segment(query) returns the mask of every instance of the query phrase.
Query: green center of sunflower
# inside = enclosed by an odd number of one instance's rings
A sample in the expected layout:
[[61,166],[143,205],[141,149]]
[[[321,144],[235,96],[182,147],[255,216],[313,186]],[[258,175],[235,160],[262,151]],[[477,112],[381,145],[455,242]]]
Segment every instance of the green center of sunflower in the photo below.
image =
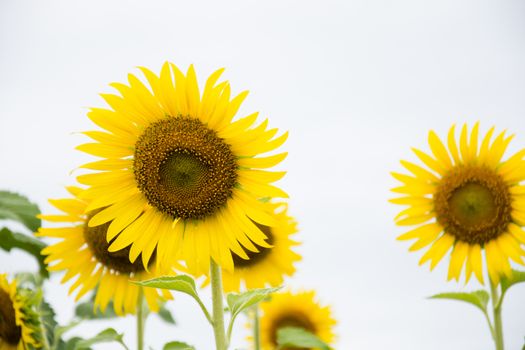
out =
[[[235,268],[247,268],[256,265],[265,259],[271,252],[272,248],[268,248],[260,246],[256,243],[252,242],[259,251],[255,252],[245,250],[246,254],[249,258],[249,260],[244,259],[233,252],[232,256]],[[274,236],[270,227],[253,222],[262,232],[266,235],[268,244],[273,245],[274,241]]]
[[175,218],[190,219],[201,219],[211,215],[224,205],[231,196],[235,184],[237,180],[237,166],[236,159],[228,144],[198,119],[178,116],[166,118],[148,126],[140,136],[135,146],[134,163],[134,173],[139,188],[150,204],[159,210]]
[[14,308],[10,296],[7,292],[0,288],[0,340],[4,341],[9,344],[16,346],[19,342],[22,335],[21,331],[21,327],[16,325],[16,316]]
[[[145,271],[140,254],[133,264],[131,263],[129,258],[130,246],[115,252],[109,252],[108,248],[112,242],[108,243],[106,239],[106,234],[111,222],[106,223],[95,227],[90,227],[86,224],[92,216],[96,214],[96,212],[89,216],[84,227],[84,238],[91,252],[95,257],[98,262],[110,269],[123,274],[135,274]],[[151,257],[150,264],[154,261],[155,256]]]
[[495,171],[485,167],[475,166],[462,166],[455,168],[442,179],[434,196],[435,208],[438,222],[444,227],[446,231],[462,241],[472,244],[478,244],[482,245],[504,233],[511,220],[511,197],[507,186],[502,178]]
[[[271,328],[271,337],[273,344],[277,345],[277,338],[278,330],[282,328],[291,327],[301,328],[313,334],[317,333],[316,332],[316,328],[314,324],[307,315],[300,313],[288,313],[290,314],[285,314],[275,320]],[[303,348],[292,348],[295,350],[309,350],[305,348]],[[285,348],[282,350],[291,350],[291,348]]]

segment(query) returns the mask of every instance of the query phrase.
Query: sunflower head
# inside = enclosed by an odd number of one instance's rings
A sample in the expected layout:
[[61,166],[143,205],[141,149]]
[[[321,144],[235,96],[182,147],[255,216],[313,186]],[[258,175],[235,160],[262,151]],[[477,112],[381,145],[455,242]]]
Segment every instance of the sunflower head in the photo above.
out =
[[321,306],[316,300],[314,291],[294,293],[290,292],[277,293],[272,295],[271,299],[260,304],[262,315],[260,321],[261,346],[263,350],[274,350],[277,346],[277,333],[280,328],[289,327],[295,327],[302,328],[315,335],[323,341],[328,344],[332,343],[335,339],[334,330],[336,323],[331,314],[331,309],[327,306]]
[[419,263],[430,261],[432,269],[452,249],[448,278],[458,280],[464,268],[467,282],[473,272],[483,284],[483,250],[485,253],[487,269],[492,283],[498,283],[502,276],[511,274],[510,260],[523,265],[525,234],[522,228],[525,223],[525,187],[520,184],[525,178],[525,149],[504,160],[504,153],[513,136],[506,136],[504,131],[493,139],[494,128],[490,129],[482,140],[478,139],[479,127],[477,123],[469,134],[466,124],[462,128],[458,143],[455,136],[455,127],[451,128],[447,138],[447,147],[432,130],[428,135],[431,155],[414,148],[414,152],[424,166],[405,161],[400,162],[411,174],[392,173],[403,185],[392,190],[403,195],[390,201],[394,203],[409,206],[396,217],[396,224],[403,226],[418,226],[398,238],[402,240],[416,239],[410,250],[417,250],[431,245]]
[[258,112],[236,119],[236,114],[248,92],[243,92],[233,98],[228,81],[218,82],[223,70],[218,70],[209,77],[201,91],[192,65],[185,75],[175,64],[165,63],[159,75],[141,67],[145,82],[133,75],[129,75],[129,85],[118,83],[112,84],[118,91],[118,95],[106,94],[102,95],[108,105],[108,109],[93,108],[87,116],[104,130],[85,132],[94,142],[81,145],[78,149],[104,159],[82,166],[96,172],[79,176],[78,181],[90,187],[82,194],[89,202],[88,211],[99,210],[89,221],[89,226],[98,226],[110,222],[107,239],[111,241],[110,250],[131,246],[130,252],[149,252],[157,245],[157,258],[161,265],[168,267],[179,259],[184,260],[190,270],[197,274],[208,273],[211,258],[225,269],[233,270],[232,252],[242,257],[256,245],[263,247],[267,245],[261,226],[276,226],[275,219],[265,211],[264,205],[258,201],[262,197],[282,198],[288,195],[272,184],[283,176],[285,172],[273,172],[268,170],[282,161],[287,153],[267,155],[286,141],[287,133],[276,137],[277,129],[268,129],[268,121],[257,124]]
[[0,274],[0,350],[7,350],[32,349],[37,349],[41,348],[40,335],[40,319],[37,310],[40,300],[39,294],[17,286],[17,280],[9,282],[5,274]]
[[287,214],[287,205],[283,203],[275,203],[267,202],[266,204],[268,213],[276,218],[276,225],[272,227],[256,223],[257,226],[266,237],[266,245],[262,246],[252,242],[245,251],[245,255],[241,256],[233,253],[234,268],[233,272],[224,271],[223,276],[223,283],[225,291],[239,291],[241,283],[245,285],[247,289],[262,288],[269,286],[276,287],[282,284],[285,275],[291,276],[295,271],[294,263],[300,260],[301,256],[294,252],[292,248],[299,244],[290,237],[297,232],[297,225],[294,219]]
[[[47,255],[46,261],[49,265],[48,270],[53,271],[66,271],[62,283],[76,279],[70,288],[70,294],[77,290],[76,301],[91,290],[96,290],[95,307],[105,310],[110,301],[113,301],[114,309],[118,315],[135,312],[140,287],[129,282],[130,279],[146,279],[161,276],[160,269],[157,265],[155,248],[140,252],[132,250],[130,246],[110,249],[111,241],[107,241],[108,231],[115,221],[109,222],[96,226],[89,226],[87,223],[99,210],[85,212],[89,203],[80,198],[83,189],[69,186],[69,191],[74,197],[64,199],[50,200],[51,204],[62,211],[64,215],[41,215],[42,219],[53,222],[67,223],[65,226],[39,229],[38,235],[42,237],[59,238],[58,242],[48,246],[42,251],[42,255]],[[144,292],[149,308],[153,311],[157,311],[161,301],[172,297],[165,289],[161,292],[147,287]]]

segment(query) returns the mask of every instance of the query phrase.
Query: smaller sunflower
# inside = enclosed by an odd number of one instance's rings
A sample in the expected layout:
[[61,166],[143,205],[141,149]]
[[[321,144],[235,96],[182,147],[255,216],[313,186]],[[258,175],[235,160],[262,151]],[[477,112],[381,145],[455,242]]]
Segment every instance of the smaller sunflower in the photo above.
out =
[[261,303],[262,316],[260,320],[260,330],[262,350],[274,350],[277,346],[277,333],[280,328],[289,327],[297,327],[305,329],[315,335],[327,344],[333,343],[335,336],[333,330],[336,323],[331,314],[330,306],[321,306],[316,300],[315,291],[306,291],[295,294],[288,292],[273,294],[270,300]]
[[35,310],[36,298],[35,293],[24,289],[18,288],[16,280],[8,282],[6,274],[0,274],[0,350],[16,350],[37,349],[42,348],[38,340],[39,336],[40,320]]
[[[97,226],[88,226],[87,223],[98,211],[85,214],[88,203],[78,198],[83,189],[75,187],[67,187],[68,191],[76,198],[50,200],[51,204],[66,214],[64,215],[41,215],[41,219],[53,222],[68,222],[72,224],[62,227],[39,229],[38,236],[45,237],[58,238],[62,240],[42,250],[42,255],[47,255],[46,263],[50,264],[49,271],[66,271],[62,284],[78,276],[68,292],[72,293],[77,289],[76,301],[88,292],[96,288],[95,307],[104,311],[112,299],[116,315],[131,314],[135,312],[140,290],[139,286],[129,283],[129,279],[140,280],[160,277],[159,268],[155,262],[156,253],[154,244],[141,253],[129,247],[113,252],[109,252],[108,248],[111,243],[106,240],[106,235],[110,222]],[[150,309],[155,312],[159,310],[159,300],[171,299],[171,294],[165,290],[160,291],[150,288],[144,288],[143,293]]]
[[287,214],[287,205],[283,203],[269,203],[265,203],[268,210],[268,214],[272,216],[276,219],[276,225],[271,227],[260,224],[254,222],[267,238],[266,242],[272,247],[262,247],[251,241],[243,243],[246,247],[245,252],[249,259],[245,259],[233,253],[234,269],[232,272],[224,270],[223,275],[223,285],[226,292],[235,291],[239,291],[242,281],[247,289],[263,288],[268,285],[275,287],[282,284],[285,275],[290,276],[295,272],[294,263],[301,260],[301,256],[293,251],[292,247],[298,245],[299,243],[291,239],[291,235],[297,232],[297,225],[295,220]]
[[504,154],[513,136],[502,132],[493,139],[494,127],[489,130],[483,138],[479,138],[479,123],[476,123],[469,134],[467,125],[462,126],[458,144],[456,140],[454,125],[449,131],[445,145],[433,131],[429,131],[428,140],[431,153],[427,154],[417,149],[412,149],[424,166],[405,161],[400,162],[411,174],[391,173],[402,185],[391,190],[402,196],[389,201],[393,203],[407,206],[395,219],[398,226],[416,226],[397,239],[404,240],[416,240],[409,250],[414,251],[429,247],[420,260],[420,265],[430,261],[431,270],[450,252],[448,279],[459,279],[464,269],[467,283],[473,272],[482,284],[484,259],[492,283],[498,284],[502,276],[509,276],[511,272],[510,260],[524,266],[525,222],[525,148],[504,160]]

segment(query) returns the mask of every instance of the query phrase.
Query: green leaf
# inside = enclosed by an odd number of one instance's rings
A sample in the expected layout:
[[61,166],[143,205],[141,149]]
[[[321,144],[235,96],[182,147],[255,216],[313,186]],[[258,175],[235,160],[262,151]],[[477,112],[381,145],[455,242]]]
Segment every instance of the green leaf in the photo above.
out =
[[121,344],[126,350],[127,348],[123,341],[123,334],[119,334],[117,331],[112,328],[108,328],[98,334],[94,337],[90,339],[86,339],[78,341],[73,348],[73,350],[84,350],[89,349],[92,345],[102,343],[113,342],[117,342]]
[[521,271],[515,270],[513,269],[510,277],[503,277],[501,280],[502,294],[501,298],[502,300],[503,296],[509,288],[516,284],[525,282],[525,271]]
[[194,298],[197,302],[208,320],[211,322],[211,317],[209,313],[201,300],[198,295],[196,285],[194,280],[190,276],[184,275],[179,275],[177,276],[164,276],[148,280],[142,281],[132,281],[132,283],[145,287],[154,288],[166,289],[180,292],[189,295]]
[[46,247],[46,244],[39,240],[31,236],[15,232],[13,232],[7,228],[2,228],[0,231],[0,248],[1,248],[8,252],[15,248],[21,249],[34,256],[37,260],[40,267],[40,274],[44,277],[49,277],[49,274],[46,268],[46,265],[44,261],[45,257],[40,253],[42,249]]
[[0,191],[0,219],[13,220],[22,224],[32,232],[36,232],[41,225],[41,220],[35,216],[41,212],[36,204],[30,202],[28,198],[19,194],[6,191]]
[[75,315],[80,318],[89,320],[98,319],[105,319],[116,318],[117,316],[114,311],[113,304],[112,302],[109,302],[104,312],[102,312],[98,307],[95,312],[94,301],[94,293],[93,297],[89,300],[85,302],[78,304],[75,309]]
[[176,324],[176,322],[171,312],[166,308],[166,304],[165,304],[161,306],[157,314],[161,320],[165,322],[166,323],[174,325]]
[[163,350],[195,350],[195,347],[192,346],[186,343],[181,342],[177,341],[173,341],[164,345]]
[[315,335],[302,328],[292,327],[286,327],[278,329],[277,334],[277,342],[280,348],[317,348],[323,350],[330,350],[330,347]]
[[195,282],[190,276],[184,275],[179,275],[177,276],[164,276],[148,280],[140,281],[132,281],[132,283],[145,287],[165,289],[177,291],[187,294],[193,297],[198,297]]
[[229,329],[232,328],[236,317],[243,311],[267,298],[271,294],[282,288],[277,286],[277,288],[255,289],[242,293],[231,293],[227,295],[227,303],[231,313],[231,317]]
[[431,296],[430,299],[445,299],[461,301],[469,303],[475,306],[480,309],[483,313],[487,313],[487,305],[490,298],[489,294],[484,290],[474,291],[469,293],[461,292],[442,293]]
[[57,329],[56,314],[51,305],[44,300],[42,300],[39,307],[39,312],[41,320],[43,324],[47,339],[48,344],[53,344],[59,342],[62,334],[57,334]]

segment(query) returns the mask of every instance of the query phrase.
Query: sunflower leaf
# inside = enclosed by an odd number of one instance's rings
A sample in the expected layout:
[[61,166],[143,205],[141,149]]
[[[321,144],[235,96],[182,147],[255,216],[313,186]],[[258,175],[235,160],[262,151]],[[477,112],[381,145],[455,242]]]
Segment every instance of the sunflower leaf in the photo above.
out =
[[50,276],[47,270],[46,265],[44,261],[45,257],[40,253],[42,249],[46,247],[46,244],[39,240],[35,238],[21,233],[13,232],[7,228],[3,227],[0,231],[0,248],[8,252],[12,250],[10,249],[17,248],[23,250],[28,253],[32,255],[37,259],[40,269],[40,274],[46,278]]
[[[164,276],[148,280],[140,281],[130,281],[133,283],[140,286],[151,288],[157,288],[171,290],[180,292],[189,295],[198,303],[209,322],[212,323],[210,314],[204,305],[198,294],[195,282],[190,276],[184,275],[179,275],[177,276]],[[162,318],[162,314],[158,316]]]
[[198,297],[195,281],[189,276],[185,275],[179,275],[177,276],[164,276],[148,280],[140,281],[132,281],[134,284],[145,287],[153,288],[157,288],[178,291],[189,295],[195,298],[199,298]]
[[509,288],[516,284],[525,282],[525,271],[521,271],[515,270],[513,269],[510,277],[504,277],[501,279],[502,295],[500,299],[503,299],[503,297]]
[[487,305],[490,298],[489,294],[484,290],[477,290],[469,293],[465,292],[458,292],[442,293],[431,296],[429,299],[445,299],[461,301],[469,303],[480,309],[483,313],[487,313]]
[[230,330],[233,326],[235,319],[241,312],[262,301],[275,292],[282,288],[278,287],[276,288],[255,289],[242,293],[229,293],[226,298],[227,302],[231,315],[230,324],[228,328]]
[[98,308],[95,309],[94,302],[94,297],[96,293],[93,293],[93,297],[87,301],[79,304],[75,307],[75,316],[79,317],[79,318],[88,320],[99,319],[105,319],[116,318],[117,316],[114,310],[112,302],[109,302],[104,312],[103,312]]
[[117,342],[121,344],[123,348],[127,349],[127,347],[123,341],[123,334],[118,333],[117,331],[112,328],[107,328],[109,329],[104,330],[96,335],[95,337],[88,339],[81,340],[76,342],[72,350],[84,350],[89,349],[92,345],[102,343],[113,342]]
[[26,197],[16,193],[5,191],[0,191],[0,219],[12,220],[22,224],[32,232],[36,232],[41,225],[41,220],[36,217],[40,212],[40,211],[37,205],[33,203]]
[[177,341],[172,341],[174,342],[170,342],[164,345],[163,350],[195,350],[195,347],[192,346],[186,343]]
[[329,345],[324,342],[315,335],[302,328],[294,327],[286,327],[278,329],[277,334],[277,342],[279,346],[278,349],[293,348],[315,348],[323,350],[330,350]]
[[161,320],[165,322],[166,323],[174,325],[176,324],[176,322],[171,312],[166,308],[166,304],[163,304],[159,309],[158,313],[157,314]]

